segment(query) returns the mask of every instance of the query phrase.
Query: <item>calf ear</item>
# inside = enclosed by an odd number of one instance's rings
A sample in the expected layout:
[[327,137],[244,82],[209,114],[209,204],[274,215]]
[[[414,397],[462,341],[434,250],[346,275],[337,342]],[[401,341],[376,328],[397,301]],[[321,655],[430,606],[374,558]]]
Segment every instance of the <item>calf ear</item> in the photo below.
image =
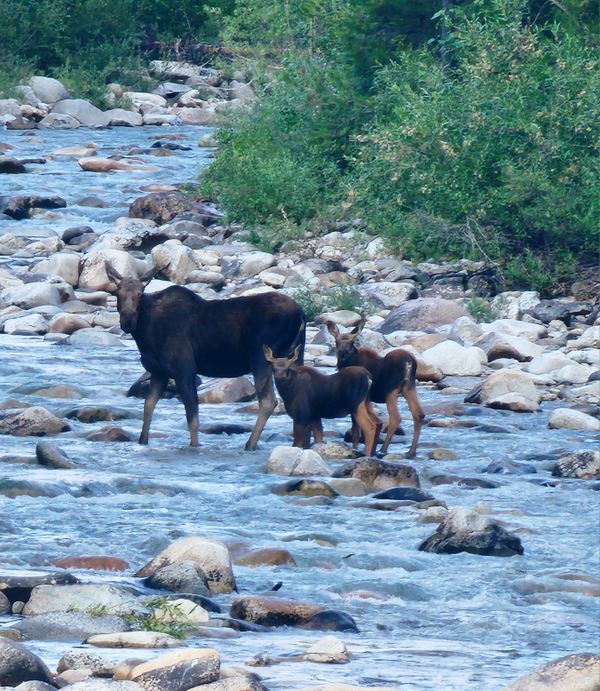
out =
[[273,363],[275,358],[274,359],[273,353],[270,347],[266,345],[263,345],[263,350],[264,356],[265,358],[268,362]]
[[146,286],[153,279],[160,269],[156,265],[149,270],[143,274],[139,277],[139,281]]
[[109,279],[118,284],[123,278],[121,274],[106,260],[104,263],[106,273]]
[[327,321],[326,325],[329,332],[336,339],[339,335],[339,331],[338,327],[335,323],[331,321]]
[[363,316],[359,322],[354,328],[351,332],[352,335],[357,336],[360,334],[363,329],[366,322],[366,317]]
[[294,363],[298,360],[300,353],[301,346],[299,344],[294,350],[292,355],[289,359],[290,364]]

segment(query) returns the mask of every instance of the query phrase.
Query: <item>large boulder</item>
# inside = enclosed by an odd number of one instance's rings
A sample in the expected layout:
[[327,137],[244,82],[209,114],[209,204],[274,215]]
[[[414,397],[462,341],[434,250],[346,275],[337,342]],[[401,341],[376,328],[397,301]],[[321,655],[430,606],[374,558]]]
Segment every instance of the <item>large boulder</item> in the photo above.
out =
[[550,417],[548,425],[551,429],[569,429],[582,430],[592,432],[600,432],[600,420],[592,416],[581,411],[567,408],[560,408],[553,411]]
[[445,376],[479,376],[482,371],[482,361],[486,360],[485,355],[480,348],[472,347],[466,348],[451,340],[446,340],[426,350],[421,354],[423,359],[429,364],[439,368]]
[[50,305],[59,306],[65,301],[74,298],[73,290],[68,284],[58,283],[36,282],[38,283],[30,283],[6,289],[0,293],[0,307],[14,305],[23,309],[28,309],[44,305]]
[[114,615],[102,615],[98,616],[87,612],[75,611],[53,611],[24,617],[13,625],[26,639],[33,640],[58,641],[72,641],[79,642],[95,634],[106,634],[126,631],[129,627],[121,617]]
[[395,487],[407,487],[420,488],[420,481],[417,472],[412,466],[394,462],[381,460],[376,458],[362,458],[348,462],[334,472],[333,477],[339,478],[348,477],[358,478],[372,491],[383,491]]
[[589,652],[568,655],[548,662],[527,675],[521,677],[507,686],[503,687],[502,691],[600,691],[600,656]]
[[226,593],[236,590],[236,583],[231,564],[229,552],[225,544],[202,536],[191,536],[177,540],[165,549],[136,573],[137,577],[147,578],[152,576],[156,571],[168,565],[184,561],[194,562],[205,575],[211,593]]
[[149,267],[142,261],[134,258],[125,250],[104,248],[91,251],[84,259],[79,279],[79,287],[87,289],[113,291],[115,286],[113,281],[107,275],[105,265],[106,261],[124,277],[135,277],[147,271]]
[[80,256],[77,254],[69,252],[61,252],[39,262],[31,270],[32,273],[38,273],[51,275],[60,277],[67,283],[74,287],[77,285],[79,277]]
[[50,671],[41,659],[19,644],[4,638],[0,637],[0,686],[16,687],[23,682],[38,680],[54,686],[54,681]]
[[35,75],[31,77],[29,81],[29,86],[33,91],[38,100],[44,103],[53,104],[61,100],[69,98],[69,93],[62,83],[56,79],[48,77]]
[[171,281],[177,284],[183,284],[191,273],[200,268],[200,263],[197,259],[192,249],[182,244],[180,240],[176,239],[170,239],[152,249],[152,256],[155,265],[161,268],[161,272]]
[[172,220],[176,215],[195,210],[196,205],[189,197],[180,192],[154,192],[138,198],[129,206],[129,216],[135,218],[141,218],[150,219],[161,225],[165,224]]
[[410,300],[393,309],[384,321],[379,327],[379,331],[384,334],[388,334],[398,330],[426,330],[453,323],[457,318],[470,316],[466,309],[452,301],[440,298],[419,298],[414,300]]
[[476,345],[486,353],[489,362],[502,358],[512,358],[520,362],[529,361],[543,353],[543,348],[526,338],[503,333],[499,333],[489,332],[476,341]]
[[109,126],[109,117],[99,109],[89,102],[82,99],[64,99],[55,103],[51,112],[69,115],[75,118],[84,126],[96,128]]
[[600,479],[600,451],[579,451],[562,454],[552,469],[552,475],[556,477],[563,477],[585,479]]
[[511,556],[523,554],[523,549],[520,539],[507,531],[488,517],[464,507],[456,507],[451,510],[438,527],[435,533],[421,543],[418,550],[440,554],[455,554],[461,552],[467,552],[487,556]]
[[29,599],[25,604],[22,613],[26,615],[32,615],[58,611],[107,611],[113,614],[130,614],[136,611],[134,592],[131,588],[107,584],[90,584],[56,585],[41,585],[34,588]]

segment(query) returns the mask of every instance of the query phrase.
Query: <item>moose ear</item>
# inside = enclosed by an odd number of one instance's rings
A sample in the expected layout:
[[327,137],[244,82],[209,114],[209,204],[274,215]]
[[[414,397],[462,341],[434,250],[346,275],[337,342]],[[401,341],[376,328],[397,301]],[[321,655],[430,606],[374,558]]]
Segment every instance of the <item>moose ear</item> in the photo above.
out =
[[363,316],[359,322],[354,328],[351,332],[352,335],[358,336],[362,331],[366,322],[366,317]]
[[293,364],[294,363],[298,360],[300,353],[301,346],[299,344],[294,350],[292,355],[289,359],[289,362]]
[[149,270],[140,276],[138,280],[145,286],[149,284],[152,279],[153,279],[160,270],[156,265]]
[[123,278],[121,274],[106,260],[104,263],[106,273],[109,279],[110,279],[118,285]]
[[333,322],[331,321],[327,321],[326,325],[329,332],[334,338],[338,338],[336,337],[339,336],[339,329],[337,325]]
[[263,350],[264,356],[265,358],[268,362],[273,363],[275,358],[274,359],[273,353],[270,347],[266,345],[263,345]]

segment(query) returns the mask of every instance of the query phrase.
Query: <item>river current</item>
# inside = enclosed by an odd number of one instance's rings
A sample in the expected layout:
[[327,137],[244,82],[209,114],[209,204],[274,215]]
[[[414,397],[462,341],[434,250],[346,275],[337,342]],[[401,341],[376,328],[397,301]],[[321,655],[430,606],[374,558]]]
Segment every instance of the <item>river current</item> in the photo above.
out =
[[[78,466],[70,470],[48,469],[32,463],[16,462],[14,456],[34,458],[37,438],[0,436],[0,572],[50,569],[51,561],[69,555],[110,554],[128,560],[133,572],[179,536],[201,534],[227,542],[244,542],[254,547],[282,546],[290,551],[298,567],[234,567],[240,593],[260,593],[282,580],[281,594],[345,611],[354,617],[361,633],[338,633],[353,657],[347,665],[332,665],[289,661],[258,669],[269,689],[295,689],[328,681],[415,690],[495,690],[549,660],[571,653],[597,650],[600,634],[598,601],[586,593],[586,585],[599,578],[599,495],[588,481],[550,480],[550,466],[562,451],[593,448],[598,436],[570,430],[548,430],[548,418],[556,403],[543,403],[540,414],[520,414],[467,406],[466,415],[478,423],[473,429],[424,426],[416,466],[424,488],[451,508],[486,503],[504,526],[520,535],[526,553],[510,558],[424,554],[416,548],[437,526],[417,523],[418,511],[405,505],[394,511],[376,510],[369,498],[341,497],[326,503],[276,495],[271,489],[286,480],[263,472],[268,454],[277,444],[291,444],[291,422],[285,415],[270,418],[256,453],[243,451],[246,435],[201,434],[201,449],[189,449],[183,406],[176,400],[160,400],[155,413],[150,444],[92,442],[84,436],[108,423],[85,424],[71,420],[72,430],[53,439]],[[205,128],[123,128],[103,131],[0,132],[0,141],[17,146],[10,154],[22,159],[44,156],[61,147],[96,142],[101,156],[152,144],[151,137],[166,133],[184,134],[191,149],[166,158],[141,155],[143,161],[159,167],[159,172],[83,173],[73,158],[52,159],[45,165],[32,165],[29,175],[0,175],[0,194],[58,194],[69,206],[25,221],[0,221],[0,231],[45,235],[75,225],[91,225],[98,233],[106,229],[148,185],[195,181],[198,169],[210,160],[208,150],[195,147]],[[0,335],[0,403],[9,398],[43,406],[60,415],[80,405],[104,405],[124,410],[129,417],[117,423],[137,437],[141,426],[142,400],[125,397],[128,388],[143,372],[134,342],[124,340],[122,347],[86,349],[50,343],[42,338]],[[188,643],[215,647],[228,667],[258,654],[285,655],[299,652],[326,634],[289,628],[265,633],[245,633],[231,640],[192,639]],[[201,423],[253,423],[255,415],[241,410],[246,404],[201,405]],[[498,487],[470,489],[456,484],[430,485],[427,478],[442,473],[492,480]],[[518,475],[492,475],[481,472],[492,460],[527,462],[537,471]],[[52,667],[70,644],[30,641],[25,643]],[[425,408],[439,402],[459,402],[463,399],[420,384],[419,392]],[[138,583],[130,574],[74,571],[83,580]],[[55,384],[70,386],[79,398],[50,398],[32,393]],[[426,452],[437,445],[452,449],[458,460],[429,460]],[[78,206],[76,201],[93,194],[108,202],[106,209]],[[324,429],[341,434],[347,421],[327,421]],[[0,265],[26,264],[29,260],[0,256]],[[130,656],[132,651],[106,651],[102,654],[117,659]],[[408,434],[412,431],[405,403],[401,408]],[[135,651],[135,656],[155,657],[160,651]],[[391,451],[405,451],[407,441],[392,445]],[[233,596],[221,596],[215,599],[225,606]],[[5,616],[0,623],[8,626],[13,618]]]

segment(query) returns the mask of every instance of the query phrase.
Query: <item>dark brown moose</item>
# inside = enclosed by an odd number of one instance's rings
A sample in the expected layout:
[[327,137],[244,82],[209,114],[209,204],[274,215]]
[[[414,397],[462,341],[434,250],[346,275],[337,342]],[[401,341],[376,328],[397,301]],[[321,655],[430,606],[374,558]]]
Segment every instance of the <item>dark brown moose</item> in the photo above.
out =
[[361,366],[368,370],[372,378],[372,382],[369,395],[371,401],[386,404],[388,413],[387,432],[380,451],[386,453],[394,433],[400,425],[401,417],[398,408],[398,396],[402,395],[407,401],[413,420],[413,434],[411,446],[407,454],[407,458],[414,458],[424,418],[424,413],[420,403],[416,389],[416,360],[412,354],[402,349],[394,349],[382,357],[373,350],[365,347],[357,347],[356,340],[365,325],[364,318],[348,333],[341,333],[337,325],[332,322],[327,323],[328,330],[336,340],[337,364],[339,371],[351,366]]
[[145,399],[143,425],[138,443],[147,444],[153,411],[170,378],[175,380],[179,395],[185,407],[191,446],[198,446],[198,398],[196,384],[196,374],[212,377],[235,377],[249,373],[253,374],[259,405],[258,417],[246,445],[246,450],[254,450],[267,420],[276,406],[271,363],[265,359],[262,346],[266,343],[277,353],[288,353],[297,346],[300,360],[304,351],[306,318],[303,311],[292,299],[283,294],[272,292],[251,296],[226,299],[205,300],[186,288],[175,285],[155,293],[145,294],[144,289],[157,272],[155,268],[138,278],[125,278],[106,262],[106,271],[109,278],[116,283],[116,292],[121,328],[133,336],[140,352],[142,365],[150,374],[150,388]]
[[370,380],[368,372],[363,367],[350,367],[331,375],[324,375],[314,368],[300,364],[300,346],[296,347],[291,357],[275,358],[269,345],[264,345],[265,359],[272,364],[277,389],[283,400],[288,414],[293,419],[293,445],[297,447],[308,448],[312,431],[316,444],[323,441],[322,418],[337,418],[352,415],[352,437],[353,447],[357,448],[361,430],[364,437],[366,455],[374,455],[376,441],[381,425],[368,399]]

